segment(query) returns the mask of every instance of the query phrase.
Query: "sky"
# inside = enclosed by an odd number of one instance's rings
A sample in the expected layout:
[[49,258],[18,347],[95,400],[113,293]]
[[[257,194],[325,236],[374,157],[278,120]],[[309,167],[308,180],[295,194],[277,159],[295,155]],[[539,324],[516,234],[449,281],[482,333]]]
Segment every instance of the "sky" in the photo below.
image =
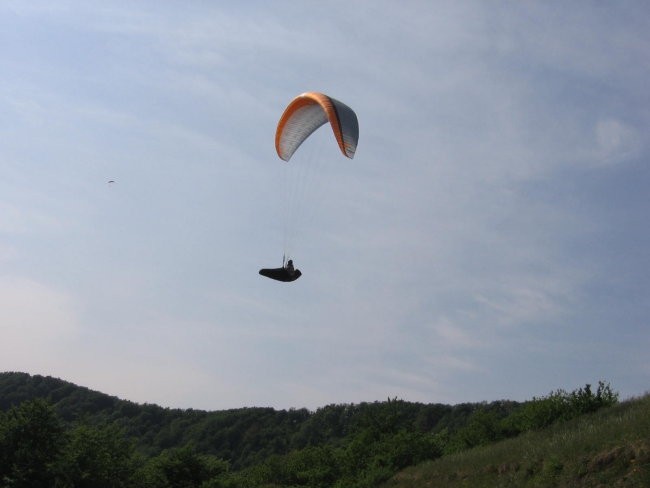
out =
[[[256,406],[315,409],[330,404],[394,399],[432,403],[526,400],[561,388],[568,391],[604,380],[625,399],[650,391],[650,91],[650,8],[646,2],[382,1],[275,2],[3,0],[0,11],[0,370],[53,376],[135,402],[211,410]],[[327,125],[318,130],[287,165],[273,148],[276,124],[288,102],[305,91],[321,91],[349,105],[358,115],[361,136],[353,161],[341,156]],[[280,266],[289,234],[293,260],[304,276],[289,285],[260,277],[259,268]],[[291,202],[287,183],[298,168],[311,172]]]

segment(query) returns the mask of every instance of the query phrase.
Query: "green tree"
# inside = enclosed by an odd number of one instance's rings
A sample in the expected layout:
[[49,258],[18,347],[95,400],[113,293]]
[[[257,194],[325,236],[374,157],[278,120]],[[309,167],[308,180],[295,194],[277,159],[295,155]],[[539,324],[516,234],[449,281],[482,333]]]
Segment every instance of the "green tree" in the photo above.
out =
[[19,406],[13,408],[3,415],[3,419],[0,423],[0,480],[5,487],[48,488],[54,486],[57,477],[56,464],[59,455],[65,443],[64,430],[52,407],[46,401],[37,399],[32,401],[24,402]]
[[287,468],[290,474],[289,479],[290,483],[299,486],[306,486],[312,488],[326,488],[332,486],[335,481],[341,476],[340,465],[336,450],[328,446],[320,446],[318,447],[308,447],[302,450],[294,452],[286,456]]
[[60,462],[60,471],[62,475],[61,487],[90,488],[119,488],[129,486],[136,469],[136,460],[133,442],[127,439],[122,430],[113,425],[96,428],[85,425],[78,425],[69,434],[69,440],[62,454]]
[[469,418],[465,426],[459,429],[450,439],[446,447],[445,452],[450,453],[456,452],[473,447],[490,443],[500,439],[504,437],[501,420],[496,412],[487,408],[480,408],[473,413]]
[[587,413],[595,412],[601,408],[613,405],[618,402],[618,394],[612,391],[609,384],[605,384],[603,381],[599,381],[596,393],[592,392],[590,384],[586,384],[585,387],[574,391],[566,398],[569,406],[565,416],[570,417],[575,417]]
[[215,457],[198,453],[194,447],[189,445],[184,447],[170,449],[151,459],[138,475],[138,483],[145,488],[199,488],[203,483],[228,472],[228,463]]

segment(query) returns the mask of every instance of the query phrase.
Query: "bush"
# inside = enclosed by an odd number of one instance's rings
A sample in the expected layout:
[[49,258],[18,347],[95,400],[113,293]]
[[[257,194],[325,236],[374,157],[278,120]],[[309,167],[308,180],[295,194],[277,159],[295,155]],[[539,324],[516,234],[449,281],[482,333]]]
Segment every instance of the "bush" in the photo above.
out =
[[514,433],[544,428],[557,421],[571,419],[587,413],[595,412],[601,408],[614,405],[618,400],[618,394],[612,391],[610,385],[600,380],[595,395],[591,389],[591,385],[586,384],[584,388],[580,388],[569,393],[561,389],[551,393],[546,397],[536,398],[522,406],[520,410],[511,416],[506,422],[506,427]]

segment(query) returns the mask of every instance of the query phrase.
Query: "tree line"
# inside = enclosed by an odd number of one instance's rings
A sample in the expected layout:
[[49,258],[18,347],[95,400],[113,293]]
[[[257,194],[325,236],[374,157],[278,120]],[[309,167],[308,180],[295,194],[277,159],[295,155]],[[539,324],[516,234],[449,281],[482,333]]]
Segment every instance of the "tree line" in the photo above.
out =
[[353,405],[330,405],[313,412],[304,409],[280,411],[268,408],[252,408],[213,412],[166,409],[152,405],[137,405],[50,378],[0,374],[0,487],[177,487],[226,488],[289,486],[319,487],[372,487],[389,478],[399,470],[422,461],[510,437],[616,403],[617,397],[608,384],[600,382],[594,392],[589,384],[570,393],[562,390],[522,403],[503,401],[488,403],[453,405],[411,403],[399,399]]

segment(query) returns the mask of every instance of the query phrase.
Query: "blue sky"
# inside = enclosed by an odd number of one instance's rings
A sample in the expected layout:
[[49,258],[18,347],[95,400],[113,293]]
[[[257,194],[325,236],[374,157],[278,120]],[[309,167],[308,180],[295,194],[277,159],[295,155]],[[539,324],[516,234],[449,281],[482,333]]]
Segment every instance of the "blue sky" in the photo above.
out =
[[[9,1],[0,8],[0,369],[55,376],[134,401],[213,410],[245,406],[306,407],[398,397],[413,401],[450,403],[502,399],[524,400],[559,388],[572,389],[604,379],[625,397],[648,392],[650,381],[650,234],[647,215],[650,210],[650,95],[650,10],[645,2],[381,2],[149,2]],[[275,125],[288,101],[311,90],[325,92],[354,108],[360,121],[360,141],[354,161],[342,159],[325,127],[300,152],[314,154],[314,180],[297,204],[305,217],[291,251],[304,276],[290,286],[259,277],[257,269],[281,264],[288,170],[274,152]]]

